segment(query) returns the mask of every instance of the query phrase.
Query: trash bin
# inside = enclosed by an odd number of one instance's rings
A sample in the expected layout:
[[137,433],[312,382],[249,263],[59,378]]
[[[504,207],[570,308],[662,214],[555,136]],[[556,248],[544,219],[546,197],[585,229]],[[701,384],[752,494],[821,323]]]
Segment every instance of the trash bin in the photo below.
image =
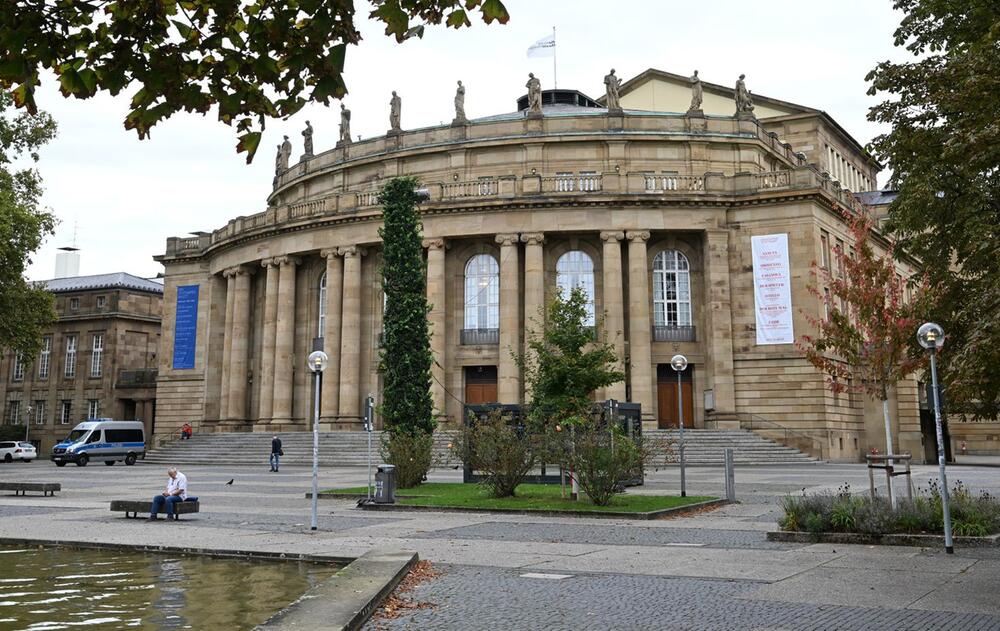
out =
[[395,489],[396,485],[395,474],[395,466],[387,463],[378,465],[375,477],[375,496],[374,501],[378,504],[395,504]]

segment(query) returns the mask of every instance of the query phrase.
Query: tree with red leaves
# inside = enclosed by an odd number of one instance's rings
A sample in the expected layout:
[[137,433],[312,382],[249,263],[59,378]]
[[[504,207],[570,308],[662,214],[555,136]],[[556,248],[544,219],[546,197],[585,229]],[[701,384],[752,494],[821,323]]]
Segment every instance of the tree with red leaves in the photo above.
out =
[[[820,317],[801,311],[818,333],[802,336],[798,345],[810,363],[827,375],[827,384],[832,392],[854,391],[863,393],[882,403],[888,454],[893,453],[889,408],[889,391],[900,381],[919,369],[925,361],[924,353],[914,352],[915,332],[933,299],[926,278],[910,287],[910,295],[907,301],[907,281],[898,272],[895,264],[893,243],[886,243],[880,255],[874,247],[873,220],[869,213],[852,213],[840,210],[849,228],[849,239],[854,245],[848,254],[841,245],[833,250],[836,267],[813,264],[813,281],[808,290],[822,302],[823,312]],[[890,485],[890,501],[895,503]]]

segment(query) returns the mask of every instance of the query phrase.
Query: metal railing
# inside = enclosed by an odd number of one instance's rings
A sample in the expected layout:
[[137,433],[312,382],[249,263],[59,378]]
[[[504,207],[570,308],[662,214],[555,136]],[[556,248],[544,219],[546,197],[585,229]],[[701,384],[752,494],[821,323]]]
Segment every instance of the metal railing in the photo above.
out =
[[664,326],[653,326],[652,335],[654,342],[691,342],[696,341],[696,335],[695,326],[691,325],[666,325]]
[[484,328],[482,329],[462,329],[460,333],[460,345],[499,345],[499,328]]

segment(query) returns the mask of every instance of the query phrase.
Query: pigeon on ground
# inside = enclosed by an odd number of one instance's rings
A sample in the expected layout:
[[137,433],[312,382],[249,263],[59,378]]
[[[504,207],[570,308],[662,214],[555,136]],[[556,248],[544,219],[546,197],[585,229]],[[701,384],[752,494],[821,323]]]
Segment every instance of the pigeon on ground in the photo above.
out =
[[224,484],[228,485],[233,485],[234,481],[234,479],[230,479],[227,483]]

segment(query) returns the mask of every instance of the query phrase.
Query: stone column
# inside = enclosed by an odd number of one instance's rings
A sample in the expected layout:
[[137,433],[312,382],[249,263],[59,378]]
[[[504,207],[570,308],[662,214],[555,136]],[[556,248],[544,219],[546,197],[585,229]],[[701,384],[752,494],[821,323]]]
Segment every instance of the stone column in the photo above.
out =
[[293,393],[295,313],[296,291],[296,270],[299,260],[294,257],[284,256],[274,258],[274,265],[279,266],[279,278],[277,294],[277,321],[275,329],[273,410],[272,423],[279,424],[291,423]]
[[[615,370],[624,371],[624,329],[623,288],[621,249],[620,241],[624,238],[624,233],[619,231],[605,231],[600,234],[603,244],[603,302],[605,314],[604,329],[605,341],[613,345],[617,360]],[[607,386],[605,390],[606,397],[622,401],[626,399],[625,379],[621,381]]]
[[227,283],[226,306],[221,380],[220,385],[220,420],[229,419],[229,399],[231,368],[232,334],[234,311],[235,285],[235,274],[227,268],[223,273]]
[[498,383],[498,397],[500,403],[511,404],[520,403],[520,381],[519,368],[512,354],[519,352],[520,324],[520,308],[518,233],[496,235],[496,242],[501,245],[500,260],[500,317]]
[[321,395],[321,422],[328,423],[334,422],[339,410],[341,333],[343,286],[343,260],[336,248],[322,250],[321,254],[326,260],[326,311],[323,334],[324,342],[324,350],[328,355],[330,360],[327,368],[323,375]]
[[643,420],[654,420],[651,347],[651,330],[649,314],[649,286],[646,242],[650,236],[649,231],[629,231],[626,236],[629,241],[629,331],[631,391],[631,401],[641,405]]
[[232,338],[231,349],[229,389],[229,419],[238,422],[244,422],[247,418],[246,402],[247,386],[250,316],[250,277],[252,272],[248,267],[238,266],[232,269],[235,279],[232,326],[231,334]]
[[[528,366],[534,366],[534,355],[530,349],[529,342],[541,335],[544,323],[545,314],[544,281],[544,233],[527,233],[520,236],[525,245],[524,300],[524,327],[525,331],[524,354]],[[530,384],[526,380],[525,385],[525,400],[529,401],[532,395]]]
[[445,243],[443,239],[425,239],[422,244],[427,250],[427,281],[426,285],[427,300],[430,306],[428,317],[430,333],[430,347],[433,357],[431,391],[435,414],[445,416],[446,405],[444,384],[446,376],[445,366],[446,362],[446,300]]
[[360,406],[359,393],[361,378],[360,356],[361,314],[361,258],[364,253],[364,249],[354,246],[340,248],[339,252],[344,258],[341,339],[339,413],[342,422],[356,421],[360,416]]
[[258,420],[263,424],[269,422],[273,415],[273,391],[274,385],[276,328],[277,322],[279,275],[276,260],[268,258],[260,262],[266,273],[264,312],[262,338],[260,375],[258,380],[258,388],[260,394]]
[[727,422],[738,429],[738,421],[736,417],[733,348],[728,232],[724,230],[710,230],[705,233],[703,244],[705,279],[705,305],[707,330],[701,338],[708,341],[708,373],[711,379],[710,386],[714,392],[715,404],[714,416],[719,423]]

